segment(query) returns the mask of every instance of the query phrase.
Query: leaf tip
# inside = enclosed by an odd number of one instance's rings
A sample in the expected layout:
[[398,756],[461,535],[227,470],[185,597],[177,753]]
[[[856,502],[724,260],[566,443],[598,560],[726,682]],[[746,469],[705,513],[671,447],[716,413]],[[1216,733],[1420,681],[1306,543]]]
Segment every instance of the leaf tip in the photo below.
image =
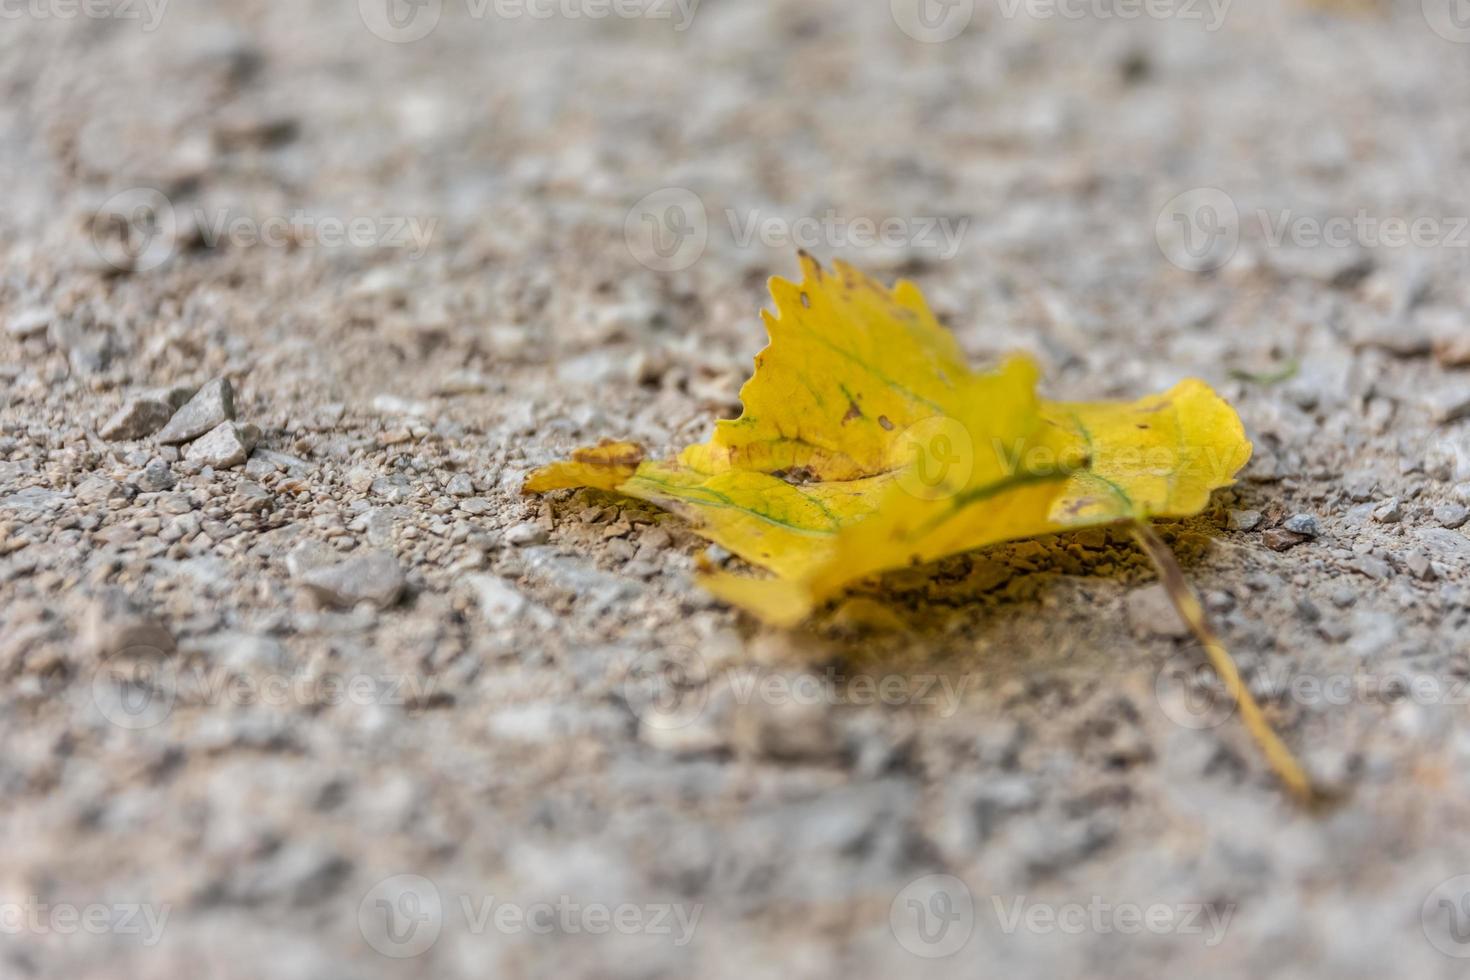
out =
[[613,490],[632,477],[644,460],[644,450],[637,442],[604,440],[596,446],[579,448],[572,453],[570,460],[556,462],[532,471],[522,485],[522,494],[540,494],[554,490],[584,487]]

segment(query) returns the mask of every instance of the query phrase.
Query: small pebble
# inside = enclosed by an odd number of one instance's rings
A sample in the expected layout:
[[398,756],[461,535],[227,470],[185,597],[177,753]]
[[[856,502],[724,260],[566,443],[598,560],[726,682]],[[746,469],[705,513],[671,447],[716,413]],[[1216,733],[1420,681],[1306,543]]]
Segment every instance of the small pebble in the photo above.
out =
[[1181,638],[1189,635],[1189,628],[1180,617],[1164,587],[1158,583],[1131,591],[1125,601],[1125,610],[1133,635],[1142,638],[1157,637]]
[[156,437],[159,442],[167,444],[177,444],[189,442],[236,418],[232,385],[227,379],[221,378],[208,383],[173,415]]
[[542,544],[548,540],[548,534],[544,527],[535,523],[528,522],[515,525],[504,534],[506,542],[517,547],[524,547]]
[[477,599],[480,608],[487,621],[492,627],[501,628],[512,625],[526,607],[527,601],[511,582],[498,576],[484,574],[469,576],[467,580]]
[[172,411],[176,411],[184,406],[199,391],[198,387],[186,384],[172,384],[148,392],[147,397],[167,403]]
[[242,481],[238,486],[229,503],[237,510],[247,512],[258,512],[269,509],[275,504],[275,498],[269,491],[257,484],[247,481]]
[[243,464],[259,440],[260,434],[258,428],[250,424],[239,425],[233,422],[224,422],[187,447],[184,456],[189,461],[221,469],[227,469]]
[[168,423],[175,411],[166,401],[148,396],[138,396],[130,399],[99,428],[98,433],[102,438],[111,441],[135,440],[151,435]]
[[396,557],[384,551],[372,551],[340,563],[309,568],[300,577],[301,583],[323,603],[341,607],[351,607],[360,602],[367,602],[381,609],[389,608],[399,600],[405,587],[405,574]]
[[1247,532],[1255,530],[1260,524],[1262,520],[1261,512],[1253,510],[1235,510],[1230,512],[1229,519],[1229,529],[1238,531]]
[[162,492],[174,486],[175,480],[167,463],[160,459],[153,459],[144,468],[130,476],[127,480],[143,492]]
[[1360,474],[1348,478],[1344,485],[1344,489],[1350,500],[1361,503],[1372,499],[1376,486],[1376,481],[1371,475]]
[[1360,332],[1356,339],[1357,346],[1376,348],[1400,358],[1413,358],[1429,354],[1432,349],[1432,339],[1426,330],[1390,318],[1371,324]]
[[1459,368],[1470,367],[1470,335],[1462,335],[1443,338],[1435,342],[1434,351],[1435,355],[1441,366],[1448,368]]
[[25,339],[45,333],[54,317],[54,313],[50,310],[43,308],[33,308],[19,312],[13,316],[6,322],[6,330],[13,337],[20,339]]
[[1266,546],[1278,552],[1284,552],[1309,540],[1307,536],[1287,530],[1283,527],[1270,529],[1263,534],[1262,539]]
[[1470,518],[1470,508],[1458,503],[1446,503],[1435,507],[1433,513],[1434,519],[1443,527],[1451,529],[1457,529],[1463,526]]
[[1378,581],[1384,580],[1391,576],[1393,570],[1384,560],[1368,555],[1362,555],[1350,562],[1349,567],[1371,579]]
[[1287,519],[1283,525],[1284,529],[1294,534],[1301,535],[1308,538],[1317,538],[1321,532],[1319,521],[1314,515],[1299,513]]
[[1404,514],[1400,498],[1393,497],[1376,507],[1373,511],[1373,519],[1378,522],[1386,524],[1397,523],[1403,519]]
[[1236,599],[1231,593],[1220,590],[1212,590],[1205,593],[1203,597],[1204,605],[1210,612],[1218,614],[1229,612],[1236,607]]
[[350,489],[358,493],[366,493],[371,489],[375,479],[375,474],[370,468],[362,466],[353,467],[346,475],[345,481]]
[[1470,393],[1460,387],[1435,392],[1426,397],[1425,403],[1437,423],[1444,424],[1455,422],[1470,416]]
[[1420,551],[1413,551],[1408,554],[1405,560],[1405,565],[1407,569],[1414,578],[1423,581],[1433,580],[1436,576],[1429,557]]

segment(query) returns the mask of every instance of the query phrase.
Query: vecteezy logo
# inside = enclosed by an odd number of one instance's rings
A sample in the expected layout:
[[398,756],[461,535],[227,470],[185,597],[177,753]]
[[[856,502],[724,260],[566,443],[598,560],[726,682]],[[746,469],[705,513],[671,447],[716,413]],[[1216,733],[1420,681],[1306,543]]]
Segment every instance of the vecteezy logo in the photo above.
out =
[[687,647],[669,646],[645,652],[632,658],[624,672],[623,693],[626,703],[642,725],[650,729],[671,730],[682,728],[694,721],[703,711],[707,703],[709,675],[704,659],[697,651]]
[[442,0],[359,0],[359,10],[362,21],[371,33],[383,40],[393,43],[408,43],[422,39],[435,29],[442,13]]
[[702,255],[708,243],[708,216],[702,200],[686,188],[670,187],[658,190],[642,198],[629,212],[625,221],[625,241],[634,259],[646,267],[661,272],[679,271],[692,266]]
[[923,958],[940,958],[952,955],[965,946],[973,931],[975,923],[973,897],[965,883],[956,877],[945,874],[931,874],[917,879],[901,890],[890,905],[890,928],[903,949]]
[[1427,939],[1440,952],[1453,958],[1470,958],[1470,874],[1454,876],[1439,884],[1426,898],[1421,909],[1421,924]]
[[139,730],[155,727],[171,715],[177,695],[177,672],[164,651],[151,647],[130,647],[109,657],[98,666],[92,678],[92,699],[99,711],[107,720],[124,729]]
[[1470,0],[1422,0],[1423,15],[1430,28],[1441,37],[1454,43],[1470,43]]
[[1235,710],[1235,703],[1211,669],[1206,666],[1187,667],[1178,663],[1165,664],[1156,677],[1155,690],[1156,700],[1166,717],[1181,727],[1194,730],[1202,730],[1218,727],[1230,718]]
[[114,195],[102,204],[92,216],[90,231],[93,248],[102,260],[117,270],[125,272],[145,272],[160,266],[174,255],[177,237],[177,218],[171,202],[162,192],[153,188],[131,188]]
[[896,483],[911,495],[924,500],[942,500],[953,496],[968,485],[974,468],[975,456],[973,443],[968,429],[956,419],[945,416],[934,416],[907,427],[890,446],[891,466],[897,470]]
[[359,930],[370,946],[382,955],[394,958],[410,958],[426,952],[438,940],[443,924],[443,903],[437,887],[428,879],[418,875],[400,874],[379,881],[361,900],[358,911]]
[[926,43],[940,43],[958,37],[971,22],[975,9],[975,0],[890,0],[891,13],[895,22],[904,33],[915,40]]
[[1159,213],[1156,220],[1155,237],[1161,252],[1169,262],[1188,271],[1203,272],[1221,268],[1233,256],[1239,244],[1240,230],[1239,212],[1232,198],[1221,189],[1204,187],[1191,189],[1172,198]]

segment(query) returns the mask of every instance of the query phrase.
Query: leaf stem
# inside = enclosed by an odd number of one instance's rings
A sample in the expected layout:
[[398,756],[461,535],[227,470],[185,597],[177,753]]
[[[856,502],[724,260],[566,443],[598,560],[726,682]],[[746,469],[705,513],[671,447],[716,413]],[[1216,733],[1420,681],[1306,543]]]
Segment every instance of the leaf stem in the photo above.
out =
[[1141,520],[1130,523],[1130,530],[1157,570],[1162,584],[1176,610],[1204,648],[1209,660],[1240,712],[1243,723],[1256,742],[1269,765],[1291,794],[1305,805],[1322,802],[1322,797],[1297,759],[1275,732],[1243,680],[1236,664],[1211,624],[1203,607],[1187,580],[1173,553],[1150,525]]

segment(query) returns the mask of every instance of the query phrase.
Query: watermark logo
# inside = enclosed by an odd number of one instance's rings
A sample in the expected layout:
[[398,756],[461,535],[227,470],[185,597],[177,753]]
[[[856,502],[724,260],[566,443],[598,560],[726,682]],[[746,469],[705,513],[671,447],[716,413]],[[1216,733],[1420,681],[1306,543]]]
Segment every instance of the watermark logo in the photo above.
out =
[[432,700],[438,679],[419,675],[261,672],[244,673],[205,664],[182,665],[153,647],[133,647],[105,659],[94,672],[91,685],[92,701],[104,718],[123,729],[140,730],[155,727],[168,719],[179,704],[285,708],[423,704]]
[[365,942],[380,954],[395,959],[410,959],[430,951],[447,927],[467,936],[496,936],[641,935],[667,937],[674,947],[686,947],[693,939],[703,911],[703,903],[620,903],[588,902],[569,895],[534,901],[509,900],[492,894],[459,893],[446,901],[436,883],[417,874],[398,874],[376,883],[358,903],[358,925]]
[[269,215],[263,218],[233,213],[225,208],[212,211],[195,209],[192,216],[203,244],[211,249],[227,245],[238,248],[311,249],[393,249],[403,251],[411,261],[425,255],[437,228],[437,219],[425,219],[414,216],[346,216],[312,213],[298,208],[288,214]]
[[142,187],[124,190],[107,199],[92,216],[90,226],[91,241],[95,252],[104,263],[121,272],[145,272],[160,267],[174,255],[178,226],[177,215],[169,198],[157,189]]
[[102,20],[140,22],[142,32],[151,33],[157,29],[166,13],[170,0],[0,0],[0,20],[19,20],[25,18],[37,20],[71,21],[81,18],[97,21]]
[[[465,0],[465,15],[473,21],[565,20],[569,21],[618,19],[629,20],[670,21],[674,31],[682,33],[692,25],[701,0]],[[437,28],[443,13],[443,0],[359,0],[359,13],[364,24],[372,34],[384,41],[401,44],[422,40]]]
[[1422,12],[1427,24],[1434,33],[1448,41],[1461,44],[1470,43],[1470,0],[1422,0]]
[[29,896],[25,902],[0,902],[0,936],[37,936],[54,935],[68,937],[84,934],[94,936],[136,936],[140,945],[151,948],[160,941],[172,908],[171,904],[125,903],[92,903],[81,905],[63,902],[43,902],[36,896]]
[[866,249],[929,253],[943,262],[956,256],[970,227],[969,217],[845,215],[831,208],[817,214],[791,216],[758,208],[728,208],[712,214],[700,197],[685,187],[666,187],[641,198],[625,216],[624,240],[634,260],[655,271],[670,272],[689,268],[702,257],[715,233],[739,250],[761,247],[785,253],[795,250]]
[[906,492],[919,499],[929,501],[948,499],[968,486],[975,467],[975,449],[968,427],[952,417],[935,415],[905,428],[891,445],[892,464],[897,468],[896,482]]
[[1199,935],[1204,937],[1204,945],[1213,948],[1223,942],[1236,908],[1234,903],[1195,902],[1175,903],[1156,902],[1145,905],[1132,902],[1115,902],[1094,894],[1085,902],[1032,902],[1024,895],[1008,899],[993,894],[991,903],[1001,930],[1007,936],[1022,931],[1038,935],[1062,934],[1179,935]]
[[1155,225],[1155,238],[1161,252],[1169,262],[1187,271],[1204,272],[1215,270],[1225,265],[1235,253],[1240,241],[1240,216],[1234,200],[1221,189],[1203,186],[1186,191],[1170,199],[1159,212]]
[[889,447],[886,462],[898,485],[911,495],[924,500],[941,500],[984,487],[985,478],[992,473],[1008,477],[1059,478],[1088,466],[1100,473],[1132,472],[1170,478],[1198,477],[1202,481],[1218,482],[1233,475],[1245,462],[1240,451],[1225,451],[1218,447],[1160,446],[1089,449],[1081,440],[1059,446],[1033,440],[993,438],[988,447],[974,443],[967,425],[952,417],[939,415],[924,419],[896,434]]
[[1452,877],[1441,883],[1428,894],[1421,908],[1421,923],[1425,936],[1433,947],[1445,955],[1456,958],[1470,958],[1470,874]]
[[705,659],[696,651],[688,647],[672,646],[645,652],[633,658],[624,675],[623,696],[630,709],[643,725],[651,729],[676,730],[687,726],[702,714],[707,704],[709,692],[709,674]]
[[975,13],[975,0],[890,0],[891,15],[895,23],[903,33],[914,40],[924,43],[942,43],[959,37],[972,21]]
[[1470,248],[1470,215],[1379,214],[1362,207],[1352,213],[1326,214],[1304,213],[1291,208],[1259,208],[1243,213],[1231,196],[1219,188],[1204,187],[1187,190],[1168,201],[1155,218],[1155,239],[1166,260],[1187,271],[1206,272],[1221,268],[1233,257],[1245,232],[1264,249],[1346,250]]
[[442,14],[443,0],[359,0],[359,13],[364,24],[373,35],[391,43],[410,43],[427,37],[436,27]]
[[101,714],[114,725],[127,730],[143,730],[157,726],[171,715],[177,696],[177,673],[172,662],[162,650],[151,647],[131,647],[106,658],[94,672],[91,687],[92,699]]
[[[1470,678],[1403,671],[1376,672],[1367,670],[1333,673],[1307,673],[1264,667],[1254,672],[1250,685],[1254,693],[1263,700],[1312,707],[1343,707],[1351,705],[1389,706],[1407,701],[1421,706],[1437,705],[1470,706]],[[1164,715],[1181,727],[1199,730],[1218,727],[1232,716],[1237,706],[1212,666],[1203,663],[1190,667],[1168,663],[1156,676],[1155,695]]]
[[261,217],[234,213],[229,208],[180,210],[166,195],[153,187],[127,189],[109,198],[91,215],[89,227],[93,251],[105,264],[120,272],[141,273],[161,267],[178,253],[186,238],[211,249],[220,247],[298,249],[401,249],[412,261],[424,256],[437,230],[438,219],[404,216],[318,214],[301,209]]
[[667,187],[646,195],[627,214],[624,227],[625,242],[633,258],[643,266],[658,272],[673,272],[687,269],[701,258],[708,244],[709,236],[708,214],[701,199],[690,190],[680,187]]
[[1060,19],[1072,21],[1089,20],[1118,20],[1127,21],[1146,19],[1158,21],[1169,20],[1185,22],[1196,21],[1201,23],[1204,30],[1212,32],[1219,30],[1228,14],[1232,0],[997,0],[1002,17],[1009,20],[1022,16],[1036,20]]
[[725,216],[734,246],[745,250],[758,242],[765,247],[782,251],[855,248],[911,249],[932,252],[940,260],[947,261],[957,254],[970,225],[969,217],[928,216],[912,217],[889,216],[880,218],[864,216],[846,217],[831,208],[819,215],[807,215],[791,219],[784,216],[766,214],[758,208],[743,212],[737,209],[726,209]]
[[393,958],[411,958],[427,952],[437,941],[443,928],[444,910],[441,896],[436,886],[429,879],[413,874],[399,874],[380,881],[363,896],[358,908],[358,925],[362,936],[373,949],[385,956]]
[[1229,720],[1236,710],[1235,701],[1229,695],[1215,671],[1207,663],[1188,666],[1178,663],[1169,663],[1156,675],[1155,686],[1156,700],[1165,716],[1180,727],[1195,730],[1214,729]]
[[682,729],[700,718],[709,707],[712,691],[719,689],[737,709],[756,703],[778,707],[861,707],[916,708],[930,711],[940,717],[950,718],[960,709],[975,674],[849,672],[833,665],[820,670],[782,671],[747,663],[713,671],[704,657],[693,648],[674,646],[628,655],[620,677],[622,698],[642,726],[664,730]]
[[927,959],[937,959],[954,955],[965,946],[974,931],[975,915],[973,896],[966,884],[958,878],[947,874],[931,874],[919,878],[905,886],[895,897],[890,905],[889,922],[892,933],[903,948],[914,955]]

